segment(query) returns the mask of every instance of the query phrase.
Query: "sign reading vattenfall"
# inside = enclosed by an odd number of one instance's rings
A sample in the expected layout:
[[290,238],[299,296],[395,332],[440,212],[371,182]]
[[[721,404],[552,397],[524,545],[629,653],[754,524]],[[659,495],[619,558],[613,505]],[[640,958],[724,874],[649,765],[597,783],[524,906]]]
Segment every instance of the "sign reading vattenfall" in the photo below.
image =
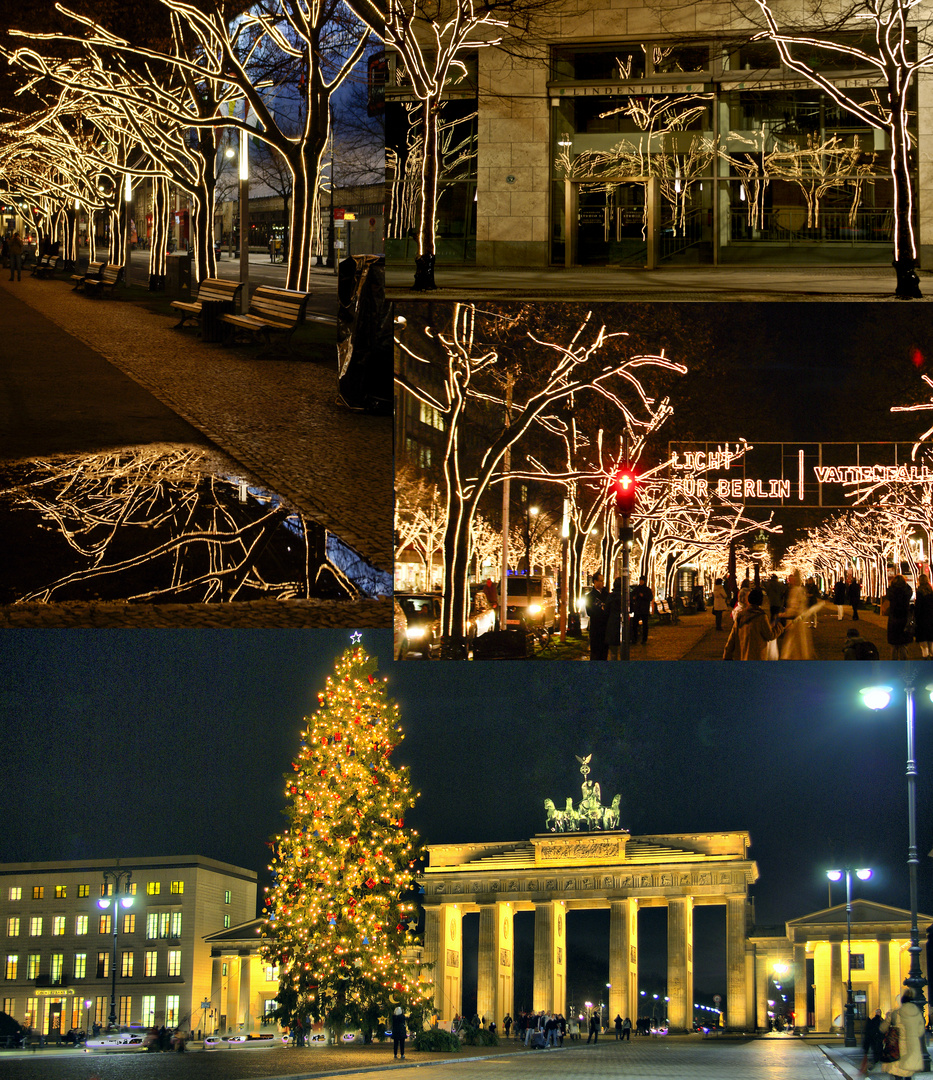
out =
[[675,491],[686,498],[714,496],[751,505],[777,505],[836,509],[852,506],[886,485],[933,486],[933,456],[928,451],[912,457],[913,443],[682,443],[669,443],[672,481]]

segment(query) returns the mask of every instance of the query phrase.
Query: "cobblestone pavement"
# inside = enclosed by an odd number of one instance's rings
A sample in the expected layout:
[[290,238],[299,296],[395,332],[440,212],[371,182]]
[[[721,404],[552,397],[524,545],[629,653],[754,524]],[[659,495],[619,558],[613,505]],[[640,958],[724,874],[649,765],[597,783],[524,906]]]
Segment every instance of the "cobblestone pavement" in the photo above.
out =
[[597,1080],[622,1077],[633,1080],[662,1080],[669,1077],[696,1080],[841,1080],[840,1071],[819,1044],[791,1037],[728,1041],[689,1036],[664,1039],[634,1039],[630,1044],[604,1038],[593,1047],[582,1041],[551,1052],[518,1050],[514,1040],[508,1047],[490,1048],[484,1054],[468,1047],[459,1055],[419,1054],[408,1049],[405,1064],[394,1062],[386,1045],[336,1051],[311,1049],[240,1053],[228,1051],[179,1055],[86,1056],[73,1050],[0,1054],[5,1080],[118,1080],[124,1076],[137,1080],[161,1079],[169,1066],[172,1073],[212,1080],[250,1080],[254,1078],[294,1079],[330,1076],[384,1077],[388,1072],[403,1074],[428,1066],[430,1080],[561,1080]]
[[253,350],[202,343],[193,333],[173,330],[174,320],[126,302],[90,299],[73,291],[64,280],[41,281],[26,275],[20,283],[0,277],[0,285],[111,362],[309,516],[321,522],[381,570],[392,570],[392,418],[355,413],[336,402],[336,362],[324,364],[298,359],[260,358]]

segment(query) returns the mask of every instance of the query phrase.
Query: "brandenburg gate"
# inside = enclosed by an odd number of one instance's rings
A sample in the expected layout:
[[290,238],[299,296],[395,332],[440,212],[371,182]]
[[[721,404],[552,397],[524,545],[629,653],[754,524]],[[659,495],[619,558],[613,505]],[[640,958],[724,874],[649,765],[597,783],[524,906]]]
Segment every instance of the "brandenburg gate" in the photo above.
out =
[[748,832],[697,833],[633,837],[618,825],[618,796],[611,807],[601,806],[598,786],[585,779],[580,807],[558,810],[546,799],[548,832],[526,841],[492,844],[428,845],[429,861],[420,880],[426,917],[424,960],[433,966],[436,1008],[443,1021],[462,1011],[463,914],[479,912],[477,1013],[500,1023],[506,1012],[514,1013],[514,966],[513,921],[516,911],[534,911],[533,1009],[566,1014],[567,912],[601,907],[610,911],[609,972],[609,1016],[638,1016],[638,909],[663,906],[668,908],[667,990],[670,1031],[693,1029],[693,912],[697,905],[720,905],[726,908],[726,1027],[744,1029],[750,1024],[746,941],[749,928],[748,886],[757,880],[757,864],[747,859]]

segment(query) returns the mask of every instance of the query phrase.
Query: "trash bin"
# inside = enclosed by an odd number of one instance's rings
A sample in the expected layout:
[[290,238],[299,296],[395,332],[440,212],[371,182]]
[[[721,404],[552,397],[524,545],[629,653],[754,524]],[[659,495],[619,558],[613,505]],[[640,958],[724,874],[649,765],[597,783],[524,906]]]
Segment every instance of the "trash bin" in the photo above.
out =
[[191,299],[191,267],[192,257],[189,252],[170,253],[166,259],[166,293],[176,298]]
[[225,338],[227,326],[219,317],[224,313],[234,313],[233,302],[221,300],[204,300],[201,306],[201,339],[206,342],[222,342]]

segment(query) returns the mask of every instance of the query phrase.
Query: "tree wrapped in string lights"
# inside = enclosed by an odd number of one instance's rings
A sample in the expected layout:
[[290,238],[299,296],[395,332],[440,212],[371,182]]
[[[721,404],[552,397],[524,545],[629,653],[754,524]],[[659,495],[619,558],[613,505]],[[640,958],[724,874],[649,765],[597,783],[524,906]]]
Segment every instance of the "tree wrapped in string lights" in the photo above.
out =
[[264,961],[278,967],[280,984],[278,1018],[292,1025],[310,1015],[335,1028],[373,1021],[401,1003],[409,1014],[428,1003],[431,985],[419,980],[410,951],[415,942],[409,923],[417,918],[414,904],[407,899],[419,853],[416,833],[405,824],[405,816],[415,801],[406,766],[395,766],[390,758],[402,738],[397,705],[387,697],[385,680],[376,677],[377,663],[359,643],[343,652],[318,699],[318,709],[306,721],[291,771],[285,774],[288,827],[271,842],[274,883],[266,892]]
[[[916,0],[872,0],[835,6],[808,5],[802,23],[784,22],[771,0],[753,0],[764,18],[766,29],[763,35],[773,40],[783,64],[808,79],[859,120],[888,134],[891,173],[894,190],[894,265],[897,277],[896,297],[904,299],[921,297],[916,269],[917,255],[914,215],[915,198],[909,116],[918,72],[933,68],[933,45],[928,14]],[[830,58],[837,67],[843,57],[851,68],[872,71],[879,76],[880,88],[864,94],[852,84],[835,81],[819,70],[819,58]]]

